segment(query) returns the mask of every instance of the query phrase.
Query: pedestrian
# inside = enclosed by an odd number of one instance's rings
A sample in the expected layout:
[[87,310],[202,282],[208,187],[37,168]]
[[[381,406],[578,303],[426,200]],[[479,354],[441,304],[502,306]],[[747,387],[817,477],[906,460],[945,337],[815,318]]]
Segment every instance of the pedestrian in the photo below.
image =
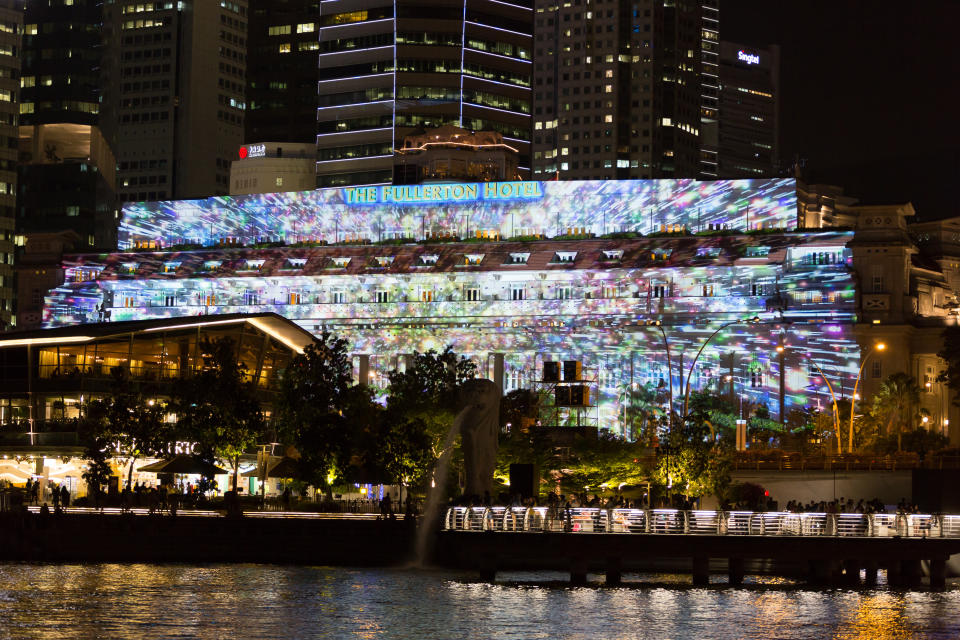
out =
[[69,507],[70,501],[70,493],[66,485],[66,484],[60,486],[60,498],[62,506],[65,508]]
[[289,486],[286,486],[282,494],[282,499],[283,507],[284,511],[288,511],[290,507],[291,497],[291,492]]
[[51,490],[53,506],[55,511],[59,510],[60,506],[60,492],[58,487],[53,486]]

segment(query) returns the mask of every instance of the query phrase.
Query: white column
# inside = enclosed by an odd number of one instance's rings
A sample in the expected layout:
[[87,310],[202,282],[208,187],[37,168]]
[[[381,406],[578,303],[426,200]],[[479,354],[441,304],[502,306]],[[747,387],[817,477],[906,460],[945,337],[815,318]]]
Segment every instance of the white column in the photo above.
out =
[[493,382],[495,383],[502,393],[504,389],[504,362],[505,354],[501,353],[493,353],[493,376]]
[[370,358],[369,354],[357,354],[358,362],[358,377],[357,382],[358,384],[369,385],[369,376]]

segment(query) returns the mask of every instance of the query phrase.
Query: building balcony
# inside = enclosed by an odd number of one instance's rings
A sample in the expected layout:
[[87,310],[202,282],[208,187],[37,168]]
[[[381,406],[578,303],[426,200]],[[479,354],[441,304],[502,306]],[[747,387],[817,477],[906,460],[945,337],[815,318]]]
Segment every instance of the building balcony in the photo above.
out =
[[521,300],[504,299],[504,294],[498,299],[486,299],[478,301],[409,301],[295,304],[192,306],[162,307],[118,307],[111,309],[113,321],[161,318],[177,315],[187,316],[196,315],[201,308],[207,314],[258,313],[267,308],[291,320],[428,319],[456,320],[457,318],[518,319],[525,316],[542,317],[576,317],[587,321],[591,317],[616,316],[623,318],[642,316],[677,316],[685,321],[690,317],[715,314],[719,319],[732,315],[745,315],[763,312],[763,297],[733,296],[702,297],[698,296],[653,298],[638,297],[551,299],[529,298]]

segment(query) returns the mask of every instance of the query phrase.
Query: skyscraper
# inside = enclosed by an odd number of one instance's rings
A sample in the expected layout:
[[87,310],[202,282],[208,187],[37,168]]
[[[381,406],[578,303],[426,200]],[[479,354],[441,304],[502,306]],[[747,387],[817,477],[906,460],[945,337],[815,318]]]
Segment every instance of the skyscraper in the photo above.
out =
[[723,41],[720,46],[720,81],[719,174],[721,178],[746,178],[776,175],[779,169],[779,48],[775,45],[763,48]]
[[719,47],[720,31],[719,0],[700,0],[701,16],[700,50],[701,60],[700,132],[701,142],[700,175],[706,179],[712,179],[717,177],[719,137],[719,118],[720,114],[719,101],[720,84],[719,69]]
[[195,198],[228,193],[230,162],[243,142],[247,51],[247,0],[182,0],[131,4],[110,2],[104,6],[104,36],[102,126],[116,153],[118,164],[118,188],[121,200],[153,200],[173,198]]
[[702,68],[707,65],[712,72],[712,51],[705,48],[718,33],[716,3],[708,0],[701,3],[612,0],[577,0],[560,4],[549,0],[536,0],[534,93],[533,178],[594,179],[672,177],[696,177],[701,171],[701,114],[716,115],[701,98]]
[[532,5],[530,1],[467,0],[461,5],[452,5],[441,0],[358,0],[347,5],[339,0],[321,2],[319,37],[319,62],[317,183],[319,187],[392,182],[394,167],[394,150],[407,134],[451,124],[474,130],[491,130],[502,134],[504,141],[518,149],[521,176],[529,176],[532,57]]
[[115,180],[116,160],[99,129],[101,46],[100,37],[103,3],[98,0],[74,0],[69,3],[30,2],[26,5],[22,63],[19,146],[17,234],[54,233],[69,230],[79,235],[80,247],[108,249],[115,247],[117,218]]
[[316,137],[318,26],[321,0],[250,0],[249,10],[247,82],[247,110],[245,116],[245,140],[246,144],[265,143],[315,143]]
[[17,124],[20,89],[20,59],[24,5],[23,0],[0,0],[0,328],[6,328],[15,323],[13,312],[14,301],[13,280],[15,212],[16,196]]

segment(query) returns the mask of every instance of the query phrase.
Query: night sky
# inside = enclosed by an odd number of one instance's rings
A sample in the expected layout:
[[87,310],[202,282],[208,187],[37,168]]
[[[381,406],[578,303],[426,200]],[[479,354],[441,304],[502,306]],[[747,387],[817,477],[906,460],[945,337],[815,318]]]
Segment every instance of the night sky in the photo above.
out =
[[869,205],[911,201],[922,219],[935,219],[960,215],[956,192],[960,184],[960,127],[956,121],[960,108],[960,30],[960,1],[926,0],[919,2],[825,0],[721,0],[721,39],[756,45],[777,44],[781,46],[781,156],[786,162],[798,157],[805,159],[808,181],[843,185],[848,193]]

